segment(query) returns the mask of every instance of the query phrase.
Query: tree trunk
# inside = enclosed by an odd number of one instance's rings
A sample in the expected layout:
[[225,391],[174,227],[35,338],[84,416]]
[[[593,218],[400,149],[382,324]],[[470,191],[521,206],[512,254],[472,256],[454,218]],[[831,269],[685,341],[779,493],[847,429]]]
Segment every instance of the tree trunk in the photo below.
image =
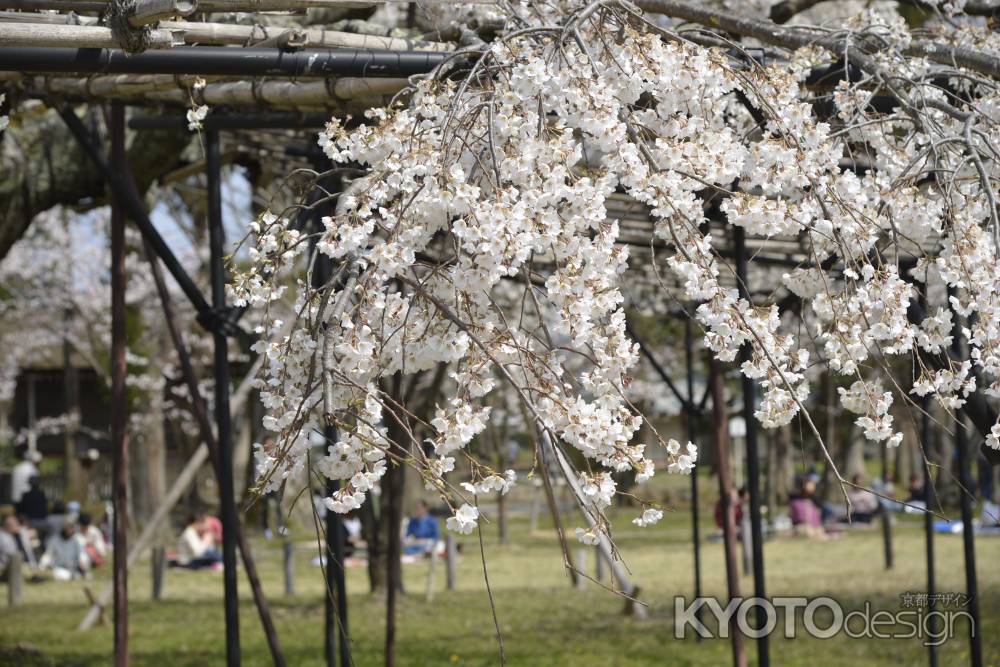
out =
[[133,516],[135,527],[140,528],[151,518],[156,509],[162,502],[166,492],[166,461],[164,425],[161,401],[152,399],[146,408],[149,412],[143,432],[136,437],[135,445],[132,449],[130,472],[134,514]]
[[[740,597],[740,581],[737,560],[738,552],[736,542],[735,510],[732,504],[734,495],[730,464],[728,421],[725,399],[725,388],[720,363],[710,354],[710,383],[713,406],[712,410],[717,462],[718,479],[723,528],[724,546],[727,587],[730,601]],[[747,667],[747,657],[742,635],[736,623],[736,613],[730,619],[730,629],[734,667]]]
[[64,413],[71,421],[64,434],[64,497],[80,500],[84,504],[88,502],[87,489],[81,482],[81,467],[77,451],[77,441],[80,421],[79,398],[79,379],[77,370],[72,360],[71,345],[68,335],[72,320],[72,310],[68,307],[64,312],[64,321],[66,334],[63,339],[63,365]]
[[[36,215],[60,204],[75,205],[81,200],[106,191],[104,182],[57,114],[52,111],[3,133],[3,156],[0,160],[0,171],[5,177],[0,180],[0,260],[6,255],[10,248],[24,233]],[[136,133],[128,152],[128,158],[140,193],[144,193],[154,180],[177,165],[182,151],[191,140],[191,134],[182,129],[146,130]],[[88,114],[85,120],[91,127],[97,127],[97,111]]]

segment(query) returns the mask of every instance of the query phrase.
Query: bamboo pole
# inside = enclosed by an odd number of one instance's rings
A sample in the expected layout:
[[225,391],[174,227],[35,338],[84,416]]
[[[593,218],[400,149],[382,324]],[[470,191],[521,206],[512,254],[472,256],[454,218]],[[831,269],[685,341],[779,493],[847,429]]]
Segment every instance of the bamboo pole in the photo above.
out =
[[[7,47],[63,47],[86,48],[119,48],[120,44],[113,34],[111,29],[94,25],[70,25],[19,23],[1,22],[0,27],[0,45]],[[165,49],[177,44],[183,44],[183,37],[179,29],[155,29],[150,32],[147,49]]]
[[[393,50],[421,50],[445,52],[453,50],[454,46],[448,43],[375,35],[368,35],[315,28],[292,28],[277,26],[243,25],[215,22],[171,21],[162,19],[157,26],[160,30],[182,31],[184,42],[190,44],[215,45],[262,46],[272,43],[284,34],[292,30],[298,33],[294,46],[301,48],[363,48]],[[7,23],[50,25],[67,25],[72,19],[74,27],[97,27],[97,17],[76,16],[72,18],[65,14],[53,14],[0,11],[0,21]],[[197,6],[199,11],[203,9],[206,0],[202,0]],[[6,6],[5,0],[0,0],[0,7]]]
[[[198,4],[197,11],[208,12],[252,12],[275,11],[298,11],[313,8],[335,8],[350,9],[370,7],[377,3],[354,0],[204,0]],[[22,10],[48,10],[98,13],[106,11],[108,4],[107,0],[0,0],[0,7],[7,9]]]
[[128,22],[133,28],[137,28],[148,25],[164,19],[179,17],[186,17],[194,13],[198,6],[197,0],[138,0],[128,18]]
[[[198,11],[225,13],[283,12],[333,8],[342,9],[362,9],[384,4],[407,4],[410,0],[202,0],[198,7]],[[92,12],[97,13],[105,11],[108,4],[107,0],[0,0],[0,8],[27,11],[45,10],[52,11]],[[422,0],[422,4],[453,4],[456,0]],[[494,4],[495,0],[467,0],[463,4]]]
[[192,88],[196,76],[148,75],[102,75],[87,79],[63,77],[35,77],[28,93],[37,95],[52,94],[68,96],[139,100],[187,105],[193,100],[196,104],[242,106],[267,106],[300,110],[318,110],[342,107],[344,102],[352,102],[349,109],[359,109],[384,104],[385,98],[404,88],[408,83],[405,78],[373,79],[346,77],[335,80],[301,81],[272,81],[218,80],[199,89]]
[[[184,31],[184,38],[187,43],[192,44],[249,46],[264,41],[274,39],[289,29],[282,27],[255,26],[220,23],[205,23],[182,21],[164,21],[159,24],[160,29]],[[453,50],[453,45],[440,42],[429,42],[421,40],[352,33],[328,30],[320,28],[301,29],[302,37],[309,48],[359,48],[393,50],[413,50],[446,51]]]
[[[146,93],[190,89],[199,77],[192,75],[175,75],[140,74],[136,75],[116,74],[114,75],[99,75],[84,79],[77,77],[34,77],[34,85],[51,93],[92,97],[125,98],[140,96]],[[207,80],[217,79],[222,77],[200,77]]]

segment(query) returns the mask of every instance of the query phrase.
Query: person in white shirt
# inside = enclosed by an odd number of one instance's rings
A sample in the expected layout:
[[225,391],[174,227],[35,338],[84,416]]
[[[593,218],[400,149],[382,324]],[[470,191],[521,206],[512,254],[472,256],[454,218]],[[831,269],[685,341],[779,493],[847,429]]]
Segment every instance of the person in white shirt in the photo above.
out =
[[179,540],[177,565],[189,569],[199,569],[207,567],[215,567],[222,562],[222,555],[214,543],[209,529],[197,515],[191,515],[188,524],[182,532]]
[[30,480],[34,477],[38,476],[39,472],[35,462],[37,456],[37,452],[30,452],[25,449],[22,453],[22,460],[13,467],[11,475],[11,502],[16,505],[30,488]]

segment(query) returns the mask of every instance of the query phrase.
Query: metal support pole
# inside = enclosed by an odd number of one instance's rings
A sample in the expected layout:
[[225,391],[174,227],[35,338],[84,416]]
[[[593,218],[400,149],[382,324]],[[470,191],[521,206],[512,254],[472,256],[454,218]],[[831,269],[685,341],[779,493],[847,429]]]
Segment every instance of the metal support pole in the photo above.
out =
[[[686,379],[687,401],[685,408],[688,441],[692,442],[696,441],[694,382],[693,347],[693,338],[690,318],[686,318],[684,331],[686,370]],[[694,561],[694,595],[696,599],[701,598],[701,571],[698,478],[697,467],[690,475],[691,490],[693,555]],[[694,614],[699,622],[701,618],[701,610],[699,606]],[[698,642],[702,639],[700,633],[696,633]]]
[[[113,530],[114,648],[114,667],[125,667],[129,664],[128,641],[128,607],[127,562],[128,511],[127,492],[128,462],[126,369],[126,348],[127,344],[126,317],[125,223],[122,202],[118,197],[113,197],[111,227],[111,361],[112,388],[111,413]],[[111,163],[122,165],[125,159],[125,131],[124,108],[119,101],[110,106]]]
[[[956,410],[955,443],[957,454],[960,506],[963,526],[963,542],[965,565],[966,591],[969,598],[967,609],[971,619],[969,624],[970,638],[970,666],[975,667],[982,667],[983,663],[975,552],[971,494],[975,492],[972,484],[964,410]],[[967,359],[962,330],[962,317],[952,309],[953,324],[952,329],[953,342],[952,347],[953,356],[959,359]],[[948,288],[949,301],[954,294],[953,288]]]
[[[350,649],[347,628],[347,609],[344,555],[345,550],[343,520],[339,513],[328,510],[325,519],[325,565],[324,572],[326,589],[324,623],[324,647],[327,667],[337,667],[337,655],[341,667],[348,667],[351,663]],[[324,254],[317,254],[313,268],[312,281],[315,289],[326,285],[332,277],[332,260]],[[321,218],[328,212],[328,206],[321,205],[316,207],[314,224],[319,232],[322,228]],[[334,426],[324,426],[324,437],[328,443],[335,443],[339,437]],[[325,492],[329,496],[337,492],[341,486],[337,480],[327,480]],[[322,172],[323,166],[318,164],[316,169]],[[318,198],[318,187],[313,198]]]
[[429,72],[453,54],[442,52],[418,51],[396,51],[349,48],[285,52],[276,48],[226,48],[191,46],[176,46],[172,48],[131,54],[118,49],[43,47],[0,47],[0,70],[32,72],[183,74],[257,76],[285,74],[300,77],[356,76],[367,77],[402,77]]
[[[747,483],[749,494],[752,558],[755,597],[766,599],[766,592],[763,553],[763,542],[761,526],[761,511],[759,473],[759,462],[756,427],[754,419],[755,403],[755,382],[744,375],[742,378],[744,419],[746,424]],[[749,300],[745,235],[742,227],[734,226],[734,249],[736,257],[738,287],[742,298]],[[769,636],[763,632],[757,641],[758,653],[758,667],[769,667]],[[740,363],[749,361],[751,357],[751,349],[749,344],[745,344],[740,351]],[[754,610],[758,628],[764,627],[765,621],[759,607]]]
[[[227,666],[236,667],[240,665],[240,651],[236,562],[236,530],[237,518],[234,494],[231,421],[229,399],[228,342],[223,331],[217,327],[213,333],[214,347],[215,403],[217,426],[218,460],[223,532],[223,549]],[[212,130],[205,132],[208,194],[208,226],[210,245],[210,261],[213,309],[220,317],[226,306],[224,254],[225,239],[222,222],[221,173],[218,133]]]
[[[921,422],[921,447],[925,461],[923,466],[923,475],[924,493],[926,506],[924,516],[925,549],[928,603],[928,612],[933,612],[936,605],[935,597],[936,589],[934,542],[934,518],[931,510],[935,505],[936,495],[933,489],[933,479],[930,471],[932,434],[932,422],[929,411],[931,405],[930,396],[924,396],[921,400],[922,417]],[[937,667],[938,663],[937,648],[934,642],[927,642],[929,667]],[[929,626],[928,631],[929,636],[937,636],[937,619],[935,615],[928,613]]]

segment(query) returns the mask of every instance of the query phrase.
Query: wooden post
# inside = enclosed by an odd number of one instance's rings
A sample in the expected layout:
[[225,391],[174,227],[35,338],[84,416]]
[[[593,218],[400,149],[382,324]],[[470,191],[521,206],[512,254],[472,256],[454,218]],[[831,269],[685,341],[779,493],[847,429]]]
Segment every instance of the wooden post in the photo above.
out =
[[430,551],[429,566],[426,587],[426,593],[425,597],[427,602],[433,601],[435,591],[436,575],[436,565],[438,560],[436,544]]
[[286,596],[292,596],[295,594],[294,585],[295,561],[294,563],[294,545],[291,540],[285,539],[282,544],[283,550],[284,592]]
[[[584,572],[586,568],[587,552],[586,547],[580,546],[577,550],[577,560],[576,565]],[[585,586],[586,581],[584,577],[577,577],[575,587],[582,590]],[[599,562],[599,554],[598,552],[597,557]],[[600,580],[600,575],[598,575],[598,580]]]
[[454,590],[456,586],[456,545],[454,535],[449,532],[446,535],[446,584],[448,590]]
[[166,562],[165,549],[163,546],[153,547],[151,554],[152,586],[152,600],[157,601],[162,600],[162,594]]
[[[737,549],[735,537],[735,512],[731,501],[733,490],[730,466],[728,420],[725,399],[725,391],[720,364],[709,352],[710,364],[710,384],[713,406],[712,410],[716,450],[716,459],[722,515],[725,561],[729,599],[740,598],[740,585],[737,561]],[[742,637],[734,614],[730,620],[730,628],[733,662],[734,667],[747,667],[747,659]]]
[[[128,507],[127,488],[128,462],[126,370],[126,348],[127,342],[125,293],[126,289],[124,212],[119,198],[113,197],[111,222],[111,370],[112,380],[111,403],[111,443],[113,467],[112,479],[113,517],[114,663],[115,667],[127,667],[129,663],[128,646],[128,589],[127,585],[128,531]],[[121,167],[125,161],[125,130],[124,105],[114,101],[111,108],[111,124],[112,164]]]
[[12,554],[7,566],[6,576],[8,587],[8,603],[9,607],[15,607],[19,605],[22,597],[22,586],[23,582],[22,575],[22,555],[19,553]]
[[530,510],[529,534],[534,534],[537,529],[541,498],[541,483],[536,481],[533,487],[533,492]]

